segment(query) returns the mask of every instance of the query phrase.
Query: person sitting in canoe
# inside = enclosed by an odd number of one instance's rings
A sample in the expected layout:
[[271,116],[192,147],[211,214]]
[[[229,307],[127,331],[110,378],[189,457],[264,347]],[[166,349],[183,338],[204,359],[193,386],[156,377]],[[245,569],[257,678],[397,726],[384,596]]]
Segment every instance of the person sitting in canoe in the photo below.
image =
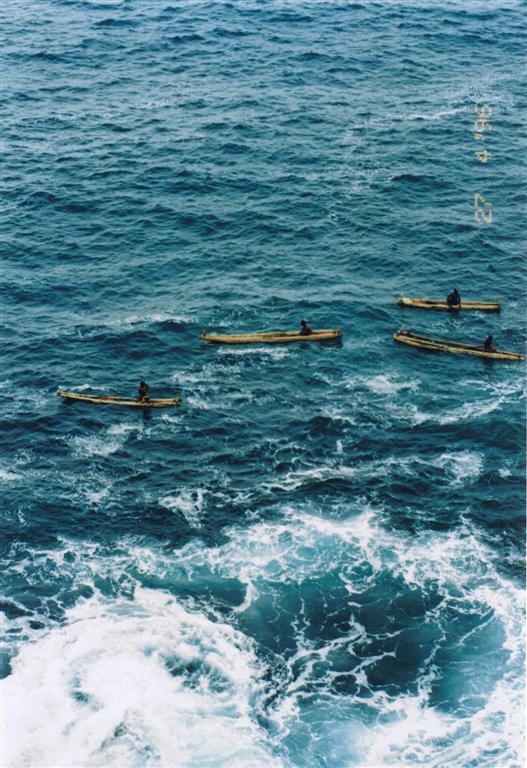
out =
[[149,385],[143,381],[141,381],[138,389],[138,393],[137,402],[144,402],[148,401]]
[[301,328],[300,335],[309,335],[313,334],[313,329],[305,320],[301,320]]
[[457,289],[454,289],[448,296],[446,300],[449,307],[452,308],[459,308],[461,302],[461,298],[459,293]]
[[484,343],[483,348],[485,352],[496,352],[497,350],[493,340],[493,336],[489,334]]

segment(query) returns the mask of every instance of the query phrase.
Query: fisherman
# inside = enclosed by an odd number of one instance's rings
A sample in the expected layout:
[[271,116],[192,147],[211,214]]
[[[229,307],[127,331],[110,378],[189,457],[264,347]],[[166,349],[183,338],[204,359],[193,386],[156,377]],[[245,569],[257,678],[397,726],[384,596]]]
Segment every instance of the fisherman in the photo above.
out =
[[137,402],[144,402],[148,401],[149,385],[143,381],[141,381],[138,390],[138,395]]
[[301,328],[300,335],[309,335],[313,334],[313,328],[305,321],[307,320],[301,320]]
[[446,301],[450,308],[460,308],[461,300],[460,294],[456,288],[448,296]]
[[485,352],[497,352],[496,347],[493,340],[493,336],[489,334],[485,341],[483,347]]

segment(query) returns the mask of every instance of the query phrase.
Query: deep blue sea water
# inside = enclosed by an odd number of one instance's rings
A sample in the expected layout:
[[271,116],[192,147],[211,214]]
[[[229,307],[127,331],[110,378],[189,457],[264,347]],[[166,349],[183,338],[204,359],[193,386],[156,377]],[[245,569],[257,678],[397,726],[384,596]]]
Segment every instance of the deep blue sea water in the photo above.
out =
[[[452,0],[325,2],[138,0],[3,0],[3,451],[2,456],[3,764],[7,766],[160,766],[164,768],[333,768],[396,766],[516,768],[524,764],[524,365],[421,352],[394,343],[392,335],[401,325],[430,335],[478,342],[492,332],[499,347],[520,352],[525,342],[523,276],[525,244],[525,6],[515,0]],[[198,340],[202,329],[230,332],[297,327],[302,317],[319,327],[342,327],[343,343],[215,348]],[[182,395],[181,409],[146,412],[63,403],[55,390],[133,394],[142,378],[156,396]],[[396,306],[397,295],[444,297],[454,286],[467,298],[501,299],[500,315],[417,312]],[[488,115],[476,139],[478,111]]]

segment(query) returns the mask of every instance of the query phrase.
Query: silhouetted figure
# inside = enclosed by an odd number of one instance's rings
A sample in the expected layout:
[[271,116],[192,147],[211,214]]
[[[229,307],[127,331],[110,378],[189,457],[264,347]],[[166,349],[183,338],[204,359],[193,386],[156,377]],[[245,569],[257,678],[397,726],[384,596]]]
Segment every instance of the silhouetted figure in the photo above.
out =
[[138,389],[138,396],[137,400],[140,402],[147,401],[148,399],[149,388],[148,384],[143,381],[141,381],[139,386]]
[[493,336],[489,334],[484,343],[484,351],[489,352],[497,352],[496,347],[493,340]]
[[303,335],[310,335],[313,333],[313,329],[305,320],[301,320],[301,329],[300,334]]
[[459,308],[461,302],[461,298],[459,293],[457,289],[454,289],[448,296],[446,301],[450,308]]

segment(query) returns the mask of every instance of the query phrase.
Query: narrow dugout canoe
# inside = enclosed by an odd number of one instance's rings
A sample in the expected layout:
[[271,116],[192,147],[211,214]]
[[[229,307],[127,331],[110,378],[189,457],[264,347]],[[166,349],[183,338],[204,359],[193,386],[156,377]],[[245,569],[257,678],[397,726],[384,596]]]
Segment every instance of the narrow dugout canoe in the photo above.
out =
[[454,353],[459,353],[491,359],[510,361],[520,361],[524,359],[523,355],[517,353],[505,352],[502,351],[490,352],[485,351],[482,346],[466,344],[459,342],[447,340],[434,339],[415,333],[401,329],[394,334],[394,340],[415,347],[432,351],[438,351]]
[[453,308],[448,305],[446,301],[433,299],[417,298],[400,297],[397,302],[401,306],[420,309],[424,309],[448,311],[468,310],[477,311],[498,312],[501,308],[501,302],[462,301],[460,305]]
[[290,332],[277,331],[252,333],[235,335],[224,335],[203,333],[200,338],[205,341],[223,344],[250,344],[273,343],[286,343],[308,341],[317,341],[334,340],[342,337],[342,331],[339,329],[319,329],[308,335],[303,335],[296,331]]
[[59,390],[55,394],[67,400],[73,400],[93,404],[97,404],[121,406],[140,408],[158,408],[178,406],[181,404],[181,397],[166,399],[150,399],[146,401],[138,401],[134,398],[117,395],[87,395]]

